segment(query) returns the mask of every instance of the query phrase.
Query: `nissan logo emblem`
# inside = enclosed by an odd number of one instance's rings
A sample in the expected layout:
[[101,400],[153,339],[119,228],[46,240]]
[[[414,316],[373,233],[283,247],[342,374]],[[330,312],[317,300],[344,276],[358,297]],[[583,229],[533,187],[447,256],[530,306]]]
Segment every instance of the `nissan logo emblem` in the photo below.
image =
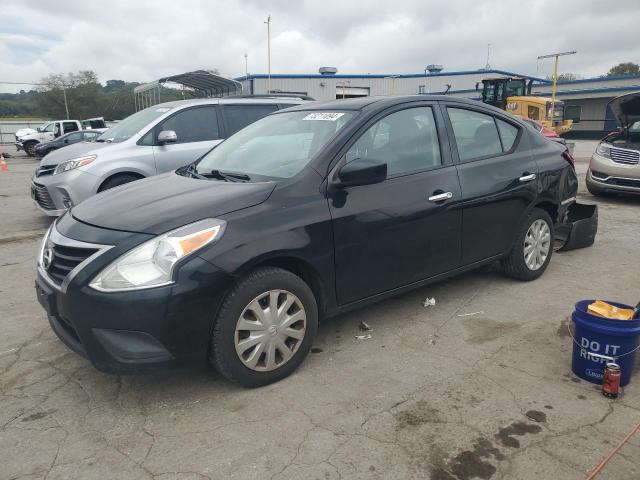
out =
[[42,263],[45,270],[48,270],[51,265],[53,258],[53,252],[51,248],[46,248],[43,253]]

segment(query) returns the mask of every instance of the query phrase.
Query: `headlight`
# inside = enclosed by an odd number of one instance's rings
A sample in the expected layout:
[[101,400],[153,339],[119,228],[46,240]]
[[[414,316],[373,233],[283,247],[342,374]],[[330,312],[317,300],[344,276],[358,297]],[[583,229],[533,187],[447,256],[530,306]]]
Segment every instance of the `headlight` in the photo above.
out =
[[177,262],[205,246],[218,240],[223,234],[227,222],[216,219],[205,219],[161,235],[140,245],[117,259],[96,276],[90,285],[94,289],[107,292],[134,290],[160,286],[172,283],[173,271]]
[[607,158],[611,158],[610,151],[611,147],[608,145],[604,143],[599,143],[596,149],[596,153],[602,156]]
[[97,155],[90,155],[84,157],[73,159],[59,164],[54,171],[54,175],[58,174],[83,166],[87,165],[93,162],[97,157]]

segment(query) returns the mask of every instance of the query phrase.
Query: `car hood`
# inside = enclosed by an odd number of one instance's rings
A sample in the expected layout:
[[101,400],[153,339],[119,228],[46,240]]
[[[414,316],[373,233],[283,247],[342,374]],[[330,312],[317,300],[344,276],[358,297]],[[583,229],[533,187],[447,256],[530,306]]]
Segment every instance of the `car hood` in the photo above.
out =
[[619,96],[610,101],[608,105],[620,126],[626,128],[640,120],[640,91]]
[[252,183],[205,180],[184,177],[173,172],[169,172],[111,189],[89,198],[71,210],[71,215],[79,221],[99,227],[117,230],[150,234],[160,234],[199,220],[216,217],[238,210],[250,207],[264,202],[275,188],[275,182]]
[[16,136],[19,138],[28,134],[30,135],[38,132],[34,129],[30,128],[22,128],[24,129],[20,129],[15,132],[15,136]]
[[113,144],[105,142],[100,143],[92,142],[81,142],[66,146],[64,149],[60,149],[50,153],[41,161],[40,166],[49,166],[58,164],[81,156],[93,154],[98,154],[100,150],[107,148]]

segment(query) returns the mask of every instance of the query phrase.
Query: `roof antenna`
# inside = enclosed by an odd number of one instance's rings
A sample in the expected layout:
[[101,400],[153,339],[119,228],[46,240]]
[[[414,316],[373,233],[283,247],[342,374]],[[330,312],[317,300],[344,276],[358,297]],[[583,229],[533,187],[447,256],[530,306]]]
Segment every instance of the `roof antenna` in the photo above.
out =
[[485,70],[489,70],[491,69],[490,62],[490,49],[491,45],[489,42],[487,45],[487,57],[486,61]]

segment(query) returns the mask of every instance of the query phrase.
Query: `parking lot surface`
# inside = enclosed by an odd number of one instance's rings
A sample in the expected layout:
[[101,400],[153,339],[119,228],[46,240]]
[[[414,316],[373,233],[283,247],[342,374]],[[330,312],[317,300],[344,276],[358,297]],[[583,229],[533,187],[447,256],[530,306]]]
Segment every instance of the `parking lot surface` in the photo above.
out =
[[[458,480],[483,479],[583,479],[640,419],[640,367],[618,400],[603,398],[598,387],[575,378],[570,369],[572,341],[567,328],[575,301],[597,297],[633,304],[638,302],[640,200],[620,197],[596,199],[584,191],[584,172],[595,143],[578,141],[576,147],[581,184],[579,202],[600,204],[600,226],[595,246],[554,255],[546,274],[536,282],[522,283],[503,278],[497,268],[487,268],[426,287],[322,323],[312,353],[295,374],[276,384],[251,391],[229,384],[208,368],[190,370],[179,368],[135,376],[104,375],[63,345],[52,332],[34,294],[35,258],[40,238],[50,221],[32,206],[29,196],[29,181],[37,162],[21,155],[8,159],[9,172],[0,172],[0,474],[0,479],[341,479],[353,478]],[[598,479],[640,479],[640,436],[636,436],[610,461]],[[357,340],[361,320],[371,326],[370,339]],[[423,307],[425,297],[434,297],[435,305]]]

